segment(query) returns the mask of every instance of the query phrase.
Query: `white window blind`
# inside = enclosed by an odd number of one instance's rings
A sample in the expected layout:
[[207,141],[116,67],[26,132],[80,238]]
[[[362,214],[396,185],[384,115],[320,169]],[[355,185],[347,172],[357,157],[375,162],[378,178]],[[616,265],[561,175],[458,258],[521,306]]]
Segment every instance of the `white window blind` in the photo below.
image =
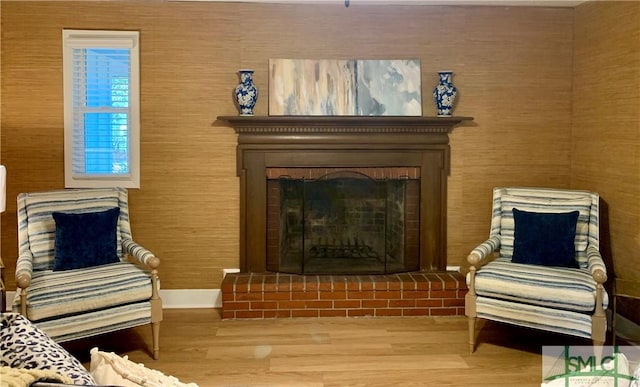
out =
[[70,187],[91,187],[120,186],[130,188],[139,188],[139,73],[138,32],[109,31],[63,30],[63,47],[65,107],[65,186]]

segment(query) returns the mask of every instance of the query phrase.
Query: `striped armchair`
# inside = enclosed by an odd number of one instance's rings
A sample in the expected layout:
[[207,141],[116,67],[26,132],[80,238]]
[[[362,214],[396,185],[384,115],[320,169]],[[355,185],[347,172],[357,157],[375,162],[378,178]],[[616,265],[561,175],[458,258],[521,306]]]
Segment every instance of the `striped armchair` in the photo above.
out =
[[[599,194],[590,191],[535,188],[495,188],[493,192],[493,207],[491,229],[489,238],[472,250],[467,259],[470,266],[467,281],[469,290],[466,296],[465,308],[469,323],[469,350],[474,353],[476,342],[476,319],[481,318],[591,339],[594,345],[602,345],[605,341],[607,325],[605,314],[608,302],[608,297],[603,285],[607,279],[606,269],[599,251]],[[516,249],[518,261],[523,255],[523,231],[527,226],[520,216],[524,210],[530,217],[541,213],[543,217],[566,216],[570,213],[574,215],[575,233],[569,235],[574,241],[563,255],[568,255],[571,267],[557,266],[548,262],[516,263],[512,261]],[[533,239],[534,249],[538,247],[542,251],[550,245],[556,245],[554,234],[554,243],[538,243]],[[519,216],[514,222],[514,212]],[[555,257],[555,253],[545,255]],[[515,231],[519,225],[521,231]],[[570,259],[575,256],[575,263]]]
[[[128,209],[128,191],[120,188],[74,189],[19,194],[18,199],[18,234],[19,254],[16,270],[17,292],[12,309],[22,314],[58,343],[151,323],[153,342],[152,355],[157,360],[159,353],[159,328],[162,317],[162,302],[159,296],[159,282],[157,270],[161,261],[149,251],[132,240]],[[61,256],[55,242],[61,227],[54,218],[57,214],[88,216],[108,211],[112,212],[110,238],[112,247],[110,251],[111,262],[79,268],[60,268],[60,259],[56,264],[56,255]],[[91,226],[78,232],[83,244]],[[92,218],[88,218],[91,224],[98,224]]]

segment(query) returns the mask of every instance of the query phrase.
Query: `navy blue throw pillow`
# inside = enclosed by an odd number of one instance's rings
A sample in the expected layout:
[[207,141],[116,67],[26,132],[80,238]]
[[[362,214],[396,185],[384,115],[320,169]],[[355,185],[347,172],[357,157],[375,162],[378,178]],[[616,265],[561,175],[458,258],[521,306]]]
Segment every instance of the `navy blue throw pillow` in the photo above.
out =
[[514,222],[514,250],[511,262],[519,263],[577,268],[578,264],[575,259],[575,246],[574,241],[576,233],[576,226],[579,212],[575,211],[564,213],[540,213],[523,211],[513,208]]
[[117,254],[117,225],[120,209],[116,207],[104,211],[84,213],[73,213],[53,212],[52,216],[56,223],[54,271],[84,268],[118,262],[119,258]]

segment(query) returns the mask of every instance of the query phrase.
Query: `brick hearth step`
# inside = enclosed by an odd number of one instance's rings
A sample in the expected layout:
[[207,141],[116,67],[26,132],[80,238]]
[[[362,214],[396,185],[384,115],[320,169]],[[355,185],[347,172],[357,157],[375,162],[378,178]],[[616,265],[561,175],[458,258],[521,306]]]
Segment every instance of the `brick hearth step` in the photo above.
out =
[[313,317],[409,316],[431,316],[464,315],[464,299],[467,289],[463,275],[458,272],[411,272],[406,273],[383,275],[301,275],[277,273],[231,273],[226,275],[222,284],[222,315],[223,319]]

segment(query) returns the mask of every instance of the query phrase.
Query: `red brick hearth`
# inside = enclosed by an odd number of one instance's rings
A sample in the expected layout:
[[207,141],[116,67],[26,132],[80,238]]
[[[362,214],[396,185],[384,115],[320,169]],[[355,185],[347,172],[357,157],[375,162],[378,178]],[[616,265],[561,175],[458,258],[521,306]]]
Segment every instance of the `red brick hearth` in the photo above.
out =
[[276,273],[231,273],[226,275],[222,283],[223,319],[232,319],[255,318],[328,317],[395,316],[431,316],[464,315],[464,299],[467,289],[463,276],[457,272],[434,273],[418,272],[383,275],[328,275],[310,276]]

